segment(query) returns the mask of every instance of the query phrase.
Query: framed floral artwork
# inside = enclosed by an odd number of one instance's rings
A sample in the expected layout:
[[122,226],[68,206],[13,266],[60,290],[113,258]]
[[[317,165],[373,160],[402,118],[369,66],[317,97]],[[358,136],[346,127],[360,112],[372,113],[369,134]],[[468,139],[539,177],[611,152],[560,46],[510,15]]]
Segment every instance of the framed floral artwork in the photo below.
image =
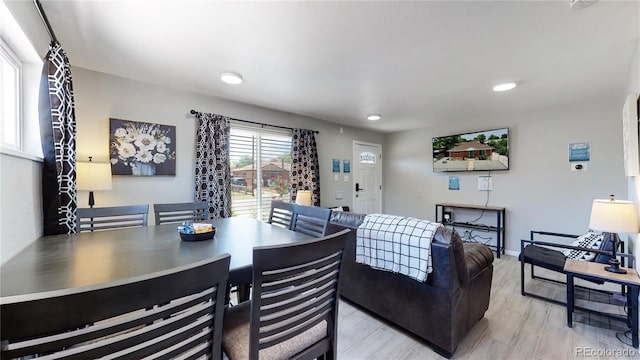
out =
[[110,159],[113,175],[153,176],[158,175],[175,175],[176,143],[176,126],[163,125],[110,118]]

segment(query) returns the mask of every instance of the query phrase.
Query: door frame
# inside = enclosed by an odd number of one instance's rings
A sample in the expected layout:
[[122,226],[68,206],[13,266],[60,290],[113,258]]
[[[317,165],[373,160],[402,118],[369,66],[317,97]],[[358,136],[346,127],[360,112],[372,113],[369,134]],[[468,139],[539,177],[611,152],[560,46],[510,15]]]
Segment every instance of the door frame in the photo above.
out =
[[351,185],[352,194],[351,205],[351,209],[355,210],[356,198],[355,183],[355,176],[356,172],[354,170],[356,163],[359,168],[359,154],[357,150],[358,145],[362,145],[375,147],[379,149],[379,158],[377,163],[378,165],[377,169],[379,182],[379,187],[377,205],[382,213],[382,197],[383,193],[382,166],[382,144],[372,143],[357,140],[353,140],[352,147],[352,164],[351,169],[352,173],[351,180],[352,178]]

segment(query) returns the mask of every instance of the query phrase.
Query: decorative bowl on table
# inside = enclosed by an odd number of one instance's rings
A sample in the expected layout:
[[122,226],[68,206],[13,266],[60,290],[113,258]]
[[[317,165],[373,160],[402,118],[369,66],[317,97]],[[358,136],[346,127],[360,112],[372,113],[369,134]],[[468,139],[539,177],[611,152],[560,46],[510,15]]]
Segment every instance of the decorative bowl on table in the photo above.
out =
[[186,241],[196,241],[209,240],[214,238],[216,230],[217,229],[210,224],[202,223],[196,223],[192,224],[188,223],[183,223],[183,225],[178,228],[178,230],[181,240]]

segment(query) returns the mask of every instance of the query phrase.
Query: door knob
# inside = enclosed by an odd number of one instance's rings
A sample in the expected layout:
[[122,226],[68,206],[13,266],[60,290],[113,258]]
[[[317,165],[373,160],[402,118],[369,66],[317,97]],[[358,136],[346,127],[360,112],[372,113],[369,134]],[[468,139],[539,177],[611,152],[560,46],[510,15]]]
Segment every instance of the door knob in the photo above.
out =
[[359,186],[359,183],[356,183],[355,186],[355,190],[356,192],[361,190]]

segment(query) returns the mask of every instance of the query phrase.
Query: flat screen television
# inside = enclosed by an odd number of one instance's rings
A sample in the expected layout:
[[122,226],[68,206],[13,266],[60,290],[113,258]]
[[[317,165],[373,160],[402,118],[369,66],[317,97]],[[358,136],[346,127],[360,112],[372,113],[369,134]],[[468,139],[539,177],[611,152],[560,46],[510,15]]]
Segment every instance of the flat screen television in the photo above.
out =
[[433,172],[474,171],[482,171],[505,170],[509,170],[509,133],[508,128],[502,128],[500,129],[490,130],[437,137],[432,138],[433,160]]

